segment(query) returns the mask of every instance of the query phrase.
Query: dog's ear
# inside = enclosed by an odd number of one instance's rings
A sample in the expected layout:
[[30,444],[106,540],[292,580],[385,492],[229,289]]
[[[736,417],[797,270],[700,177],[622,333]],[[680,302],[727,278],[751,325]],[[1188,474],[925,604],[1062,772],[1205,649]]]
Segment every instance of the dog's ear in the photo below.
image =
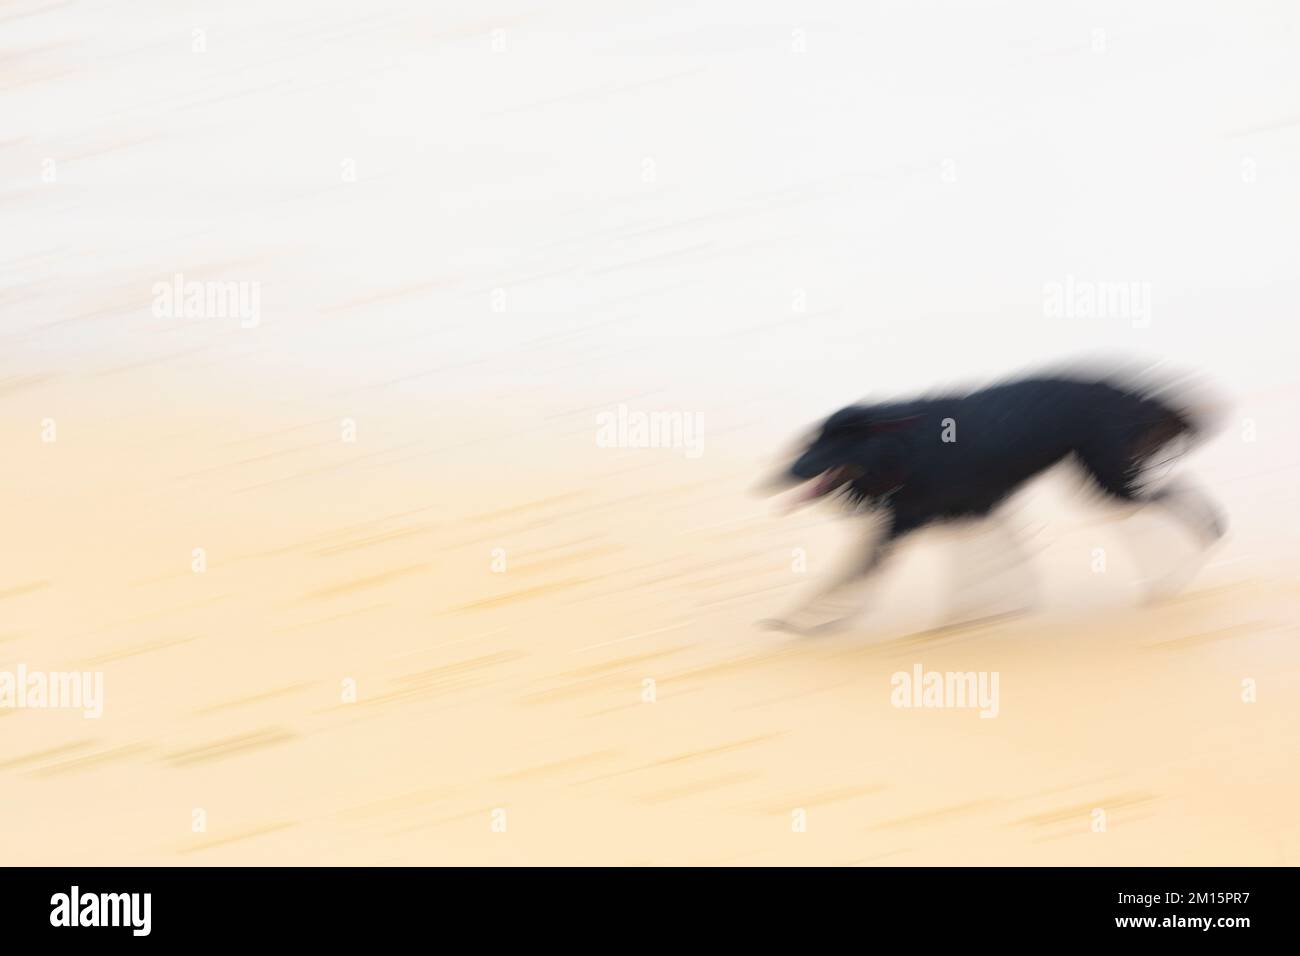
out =
[[884,433],[900,431],[909,427],[920,421],[921,416],[915,415],[899,418],[872,421],[867,427],[871,433]]
[[879,408],[868,406],[849,406],[837,412],[827,419],[823,427],[823,433],[827,435],[856,432],[864,432],[868,434],[880,434],[899,431],[912,425],[920,420],[920,415],[882,419]]
[[828,436],[869,430],[876,417],[876,410],[868,406],[848,406],[832,414],[822,425],[822,434]]

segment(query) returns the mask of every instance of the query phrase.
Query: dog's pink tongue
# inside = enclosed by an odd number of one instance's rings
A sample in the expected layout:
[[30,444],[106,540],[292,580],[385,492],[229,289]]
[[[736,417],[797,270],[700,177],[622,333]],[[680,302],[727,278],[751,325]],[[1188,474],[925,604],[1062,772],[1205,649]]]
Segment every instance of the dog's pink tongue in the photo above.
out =
[[789,513],[810,501],[823,496],[836,486],[838,468],[824,473],[816,479],[804,485],[787,503],[784,509],[784,513]]

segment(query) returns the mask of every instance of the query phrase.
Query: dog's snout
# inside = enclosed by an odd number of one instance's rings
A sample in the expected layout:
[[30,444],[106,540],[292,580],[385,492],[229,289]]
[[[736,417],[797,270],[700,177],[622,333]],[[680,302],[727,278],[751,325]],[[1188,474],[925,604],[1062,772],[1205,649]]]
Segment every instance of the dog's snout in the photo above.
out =
[[763,495],[774,495],[783,492],[800,483],[801,479],[797,478],[787,469],[769,475],[757,482],[753,489],[755,493]]
[[824,447],[814,446],[801,455],[790,467],[790,473],[796,481],[805,481],[817,477],[835,464],[833,451]]

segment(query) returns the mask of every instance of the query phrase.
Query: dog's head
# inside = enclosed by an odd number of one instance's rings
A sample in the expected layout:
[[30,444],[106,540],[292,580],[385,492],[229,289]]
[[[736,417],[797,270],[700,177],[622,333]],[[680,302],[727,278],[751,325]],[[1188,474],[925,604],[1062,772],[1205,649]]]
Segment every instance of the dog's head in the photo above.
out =
[[854,506],[889,493],[906,481],[906,448],[900,437],[919,420],[919,416],[893,417],[871,406],[849,406],[830,416],[803,450],[773,484],[776,491],[797,484],[805,485],[793,503],[797,505],[839,492]]

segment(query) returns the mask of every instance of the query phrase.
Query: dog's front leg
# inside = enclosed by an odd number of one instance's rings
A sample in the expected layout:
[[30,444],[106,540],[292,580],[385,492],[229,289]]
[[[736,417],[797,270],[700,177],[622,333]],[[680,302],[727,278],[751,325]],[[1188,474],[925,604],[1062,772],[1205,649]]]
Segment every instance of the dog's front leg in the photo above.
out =
[[950,583],[947,589],[948,604],[943,623],[960,623],[1025,611],[1034,603],[1035,580],[1024,545],[1007,516],[1000,511],[995,511],[975,526],[956,529],[949,544]]
[[839,629],[862,609],[857,597],[859,588],[885,561],[897,536],[892,514],[886,520],[883,527],[853,559],[809,599],[782,617],[759,622],[766,628],[803,634],[824,633]]

